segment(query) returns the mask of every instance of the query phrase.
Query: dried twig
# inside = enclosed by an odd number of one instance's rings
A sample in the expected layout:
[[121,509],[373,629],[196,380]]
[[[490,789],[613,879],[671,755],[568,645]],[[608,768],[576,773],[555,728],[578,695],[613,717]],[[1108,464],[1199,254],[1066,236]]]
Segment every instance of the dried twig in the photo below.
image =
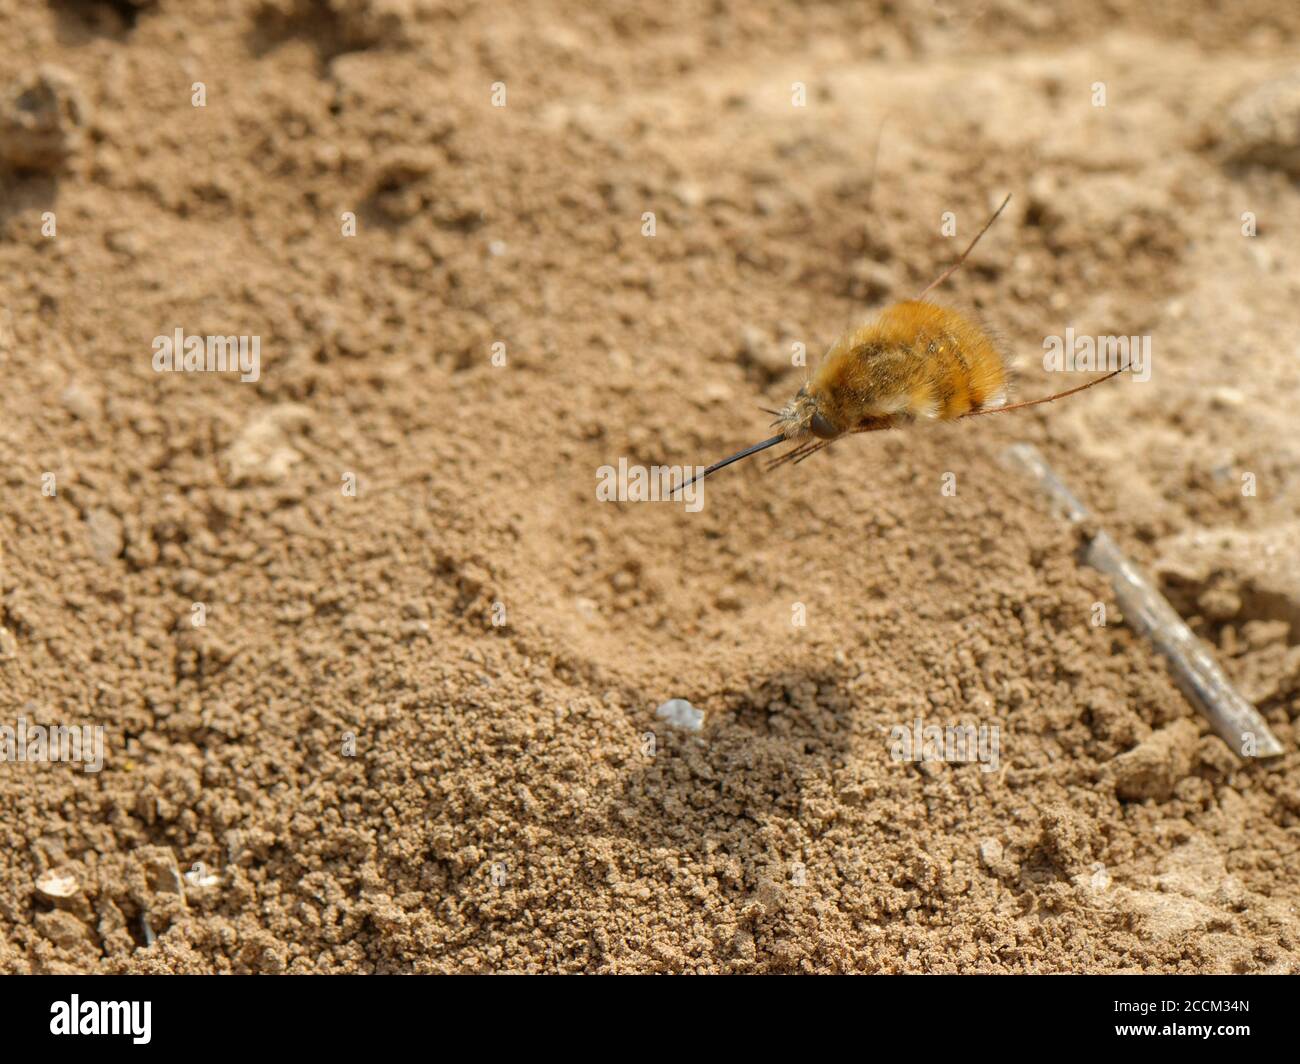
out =
[[[1094,533],[1084,554],[1087,563],[1108,576],[1126,619],[1168,659],[1175,681],[1216,732],[1234,752],[1243,758],[1281,756],[1283,748],[1256,709],[1232,685],[1210,653],[1163,596],[1123,554],[1113,539],[1104,531]],[[1038,450],[1029,444],[1011,446],[1004,455],[1005,463],[1028,474],[1071,523],[1077,525],[1089,520],[1091,515],[1052,470]]]

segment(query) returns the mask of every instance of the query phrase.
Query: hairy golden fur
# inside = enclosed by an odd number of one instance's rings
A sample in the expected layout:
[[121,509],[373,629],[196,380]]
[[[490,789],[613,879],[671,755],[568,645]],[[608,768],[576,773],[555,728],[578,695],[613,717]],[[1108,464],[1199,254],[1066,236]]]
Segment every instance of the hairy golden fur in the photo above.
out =
[[793,439],[813,435],[826,439],[849,432],[918,419],[948,420],[1001,405],[1007,400],[1008,374],[1004,360],[984,330],[957,311],[914,299],[889,306],[873,321],[846,333],[831,347],[811,380],[782,412],[777,424],[786,438]]

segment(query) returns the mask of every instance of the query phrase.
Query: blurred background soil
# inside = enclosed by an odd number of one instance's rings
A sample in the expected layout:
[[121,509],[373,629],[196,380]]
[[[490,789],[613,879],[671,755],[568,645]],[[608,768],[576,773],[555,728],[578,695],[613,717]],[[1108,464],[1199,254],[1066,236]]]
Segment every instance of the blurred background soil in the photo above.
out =
[[[0,764],[0,970],[15,972],[1300,971],[1300,755],[1299,433],[1300,8],[1291,3],[876,3],[235,0],[0,3],[0,722],[104,724],[109,754],[100,774],[69,765]],[[806,344],[810,366],[844,328],[920,288],[952,259],[1006,192],[1012,205],[940,296],[976,311],[1019,358],[1021,399],[1076,382],[1042,371],[1042,338],[1064,332],[1152,336],[1154,373],[1018,415],[848,440],[792,469],[740,465],[708,481],[704,508],[595,501],[600,465],[710,462],[766,435],[768,416],[805,379],[791,345]],[[1280,760],[1244,764],[1206,730],[1039,500],[998,461],[1011,442],[1033,441],[1210,643],[1288,749]],[[152,338],[174,332],[260,336],[261,378],[153,372]],[[894,763],[889,729],[916,721],[998,725],[1001,765]],[[698,735],[666,726],[654,708],[678,696],[706,713]]]

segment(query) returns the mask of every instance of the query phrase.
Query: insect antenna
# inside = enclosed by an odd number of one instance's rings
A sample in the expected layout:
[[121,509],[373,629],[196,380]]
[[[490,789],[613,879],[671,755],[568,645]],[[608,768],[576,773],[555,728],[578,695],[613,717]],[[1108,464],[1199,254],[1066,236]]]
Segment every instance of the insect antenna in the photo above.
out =
[[867,205],[872,204],[882,141],[885,127],[891,116],[892,112],[886,112],[879,124],[873,149],[871,167],[867,191]]
[[1010,201],[1012,195],[1008,194],[1001,204],[992,215],[959,258],[916,296],[916,300],[921,300],[932,290],[937,287],[960,268],[983,235],[985,234]]
[[785,437],[781,435],[776,435],[715,463],[707,467],[700,473],[672,490],[672,496],[718,470],[766,449],[770,448],[784,441]]

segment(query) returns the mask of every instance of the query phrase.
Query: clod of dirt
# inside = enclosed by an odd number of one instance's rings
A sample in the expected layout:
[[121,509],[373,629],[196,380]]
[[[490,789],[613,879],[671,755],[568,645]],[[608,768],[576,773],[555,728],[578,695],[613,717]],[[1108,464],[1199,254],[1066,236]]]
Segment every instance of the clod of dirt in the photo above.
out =
[[1017,863],[1007,857],[1002,842],[998,839],[990,837],[984,839],[979,843],[978,850],[979,859],[982,866],[993,875],[1000,878],[1012,878],[1020,871]]
[[760,387],[764,387],[783,377],[792,367],[791,357],[778,341],[766,335],[754,326],[747,326],[743,329],[738,355],[739,361],[749,371]]
[[420,214],[433,196],[430,181],[436,170],[437,160],[435,154],[426,149],[400,148],[380,161],[373,179],[369,205],[387,221],[406,222]]
[[19,171],[56,172],[78,151],[83,141],[87,115],[87,107],[72,75],[61,68],[51,65],[44,65],[19,79],[8,90],[0,103],[0,166]]
[[1191,771],[1199,734],[1195,724],[1187,719],[1181,719],[1152,734],[1136,746],[1112,760],[1108,765],[1118,798],[1126,800],[1152,799],[1163,802],[1171,796],[1174,786]]
[[172,893],[184,897],[184,889],[178,865],[171,849],[163,847],[146,847],[141,850],[140,858],[149,888],[156,893]]
[[50,912],[38,914],[35,918],[35,924],[40,934],[57,946],[64,948],[70,948],[92,939],[92,934],[89,927],[70,913],[60,910],[55,910]]
[[1239,98],[1228,110],[1225,142],[1233,161],[1283,170],[1294,177],[1300,177],[1300,75],[1264,83]]
[[344,53],[385,45],[400,45],[408,42],[411,28],[424,6],[416,0],[263,0],[255,10],[257,33],[256,51],[263,52],[277,43],[293,39],[302,39],[313,43],[324,62]]
[[1162,541],[1154,570],[1176,606],[1183,610],[1192,606],[1191,595],[1195,595],[1195,606],[1213,620],[1283,620],[1295,631],[1300,630],[1300,565],[1293,548],[1300,526],[1291,522],[1260,530],[1219,529],[1197,530]]
[[301,453],[293,446],[292,437],[311,420],[311,411],[298,404],[282,403],[252,417],[236,439],[224,453],[231,486],[247,484],[273,484],[283,479],[291,467],[301,459]]

